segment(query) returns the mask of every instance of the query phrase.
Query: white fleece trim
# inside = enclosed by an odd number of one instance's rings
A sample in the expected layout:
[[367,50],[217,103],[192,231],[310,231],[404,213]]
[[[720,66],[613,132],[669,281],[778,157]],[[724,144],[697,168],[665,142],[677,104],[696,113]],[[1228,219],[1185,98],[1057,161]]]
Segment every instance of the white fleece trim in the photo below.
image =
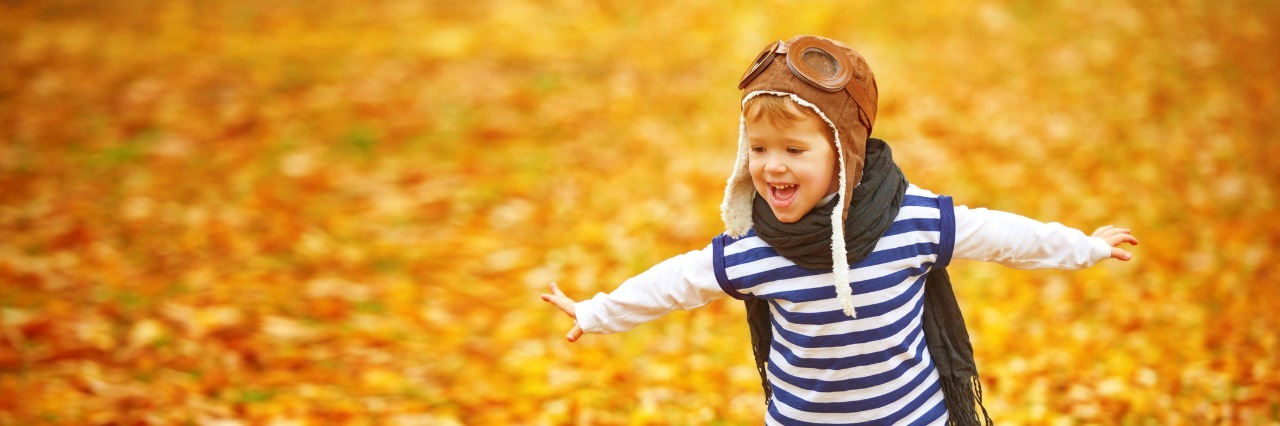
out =
[[726,233],[731,237],[738,238],[746,235],[753,225],[751,210],[751,202],[755,192],[748,167],[748,153],[745,126],[745,117],[740,115],[738,150],[733,170],[727,181],[724,200],[721,206],[721,215],[726,227]]
[[[756,91],[748,94],[743,98],[740,107],[744,107],[749,100],[757,96],[765,94],[788,97],[796,103],[812,110],[831,128],[837,157],[839,162],[839,188],[837,194],[841,208],[834,208],[831,216],[832,230],[832,243],[833,279],[838,299],[846,315],[856,318],[849,275],[843,227],[835,224],[842,224],[843,214],[843,206],[847,185],[847,173],[840,133],[832,121],[815,105],[792,93],[776,91]],[[755,189],[749,172],[747,138],[745,130],[745,115],[740,113],[738,151],[733,171],[728,179],[721,211],[727,234],[731,237],[743,237],[753,225],[751,214]]]

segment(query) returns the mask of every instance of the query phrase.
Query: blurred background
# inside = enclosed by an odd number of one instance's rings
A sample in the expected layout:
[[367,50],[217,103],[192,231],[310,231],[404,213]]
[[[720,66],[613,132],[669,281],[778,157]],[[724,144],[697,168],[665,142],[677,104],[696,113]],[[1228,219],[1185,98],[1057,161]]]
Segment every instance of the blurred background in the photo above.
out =
[[1267,1],[979,1],[933,2],[692,0],[679,2],[482,0],[429,2],[324,0],[128,2],[0,1],[0,425],[63,424],[330,425],[573,424],[760,424],[764,408],[741,305],[731,299],[666,317],[628,333],[563,341],[571,320],[538,298],[554,280],[576,299],[605,291],[667,257],[706,246],[722,229],[717,210],[735,150],[740,76],[765,43],[807,32],[844,40],[865,55],[879,78],[880,112],[874,136],[888,140],[911,182],[970,206],[1004,210],[1089,231],[1106,223],[1130,227],[1141,240],[1132,263],[1109,261],[1082,272],[1018,271],[972,261],[950,267],[975,345],[988,409],[1000,424],[1280,424],[1280,274],[1266,266],[1277,261],[1280,104],[1280,3]]

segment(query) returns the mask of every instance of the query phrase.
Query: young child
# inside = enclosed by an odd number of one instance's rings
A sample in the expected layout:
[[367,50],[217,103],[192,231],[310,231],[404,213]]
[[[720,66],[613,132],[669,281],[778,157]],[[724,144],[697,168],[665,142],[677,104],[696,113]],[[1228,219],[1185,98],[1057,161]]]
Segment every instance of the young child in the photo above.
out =
[[703,249],[673,257],[622,283],[615,291],[575,303],[552,282],[551,293],[541,296],[577,320],[566,339],[574,343],[583,333],[619,333],[678,309],[692,309],[727,296],[747,301],[753,340],[767,394],[767,424],[977,424],[981,392],[969,342],[945,269],[952,258],[995,262],[1014,268],[1084,269],[1108,257],[1128,261],[1132,256],[1116,246],[1138,243],[1128,230],[1105,225],[1090,236],[1057,223],[1044,224],[1015,214],[953,205],[950,197],[937,195],[908,183],[885,142],[869,138],[876,116],[877,89],[874,76],[862,57],[842,43],[810,35],[768,45],[738,84],[743,91],[738,154],[721,209],[726,231]]

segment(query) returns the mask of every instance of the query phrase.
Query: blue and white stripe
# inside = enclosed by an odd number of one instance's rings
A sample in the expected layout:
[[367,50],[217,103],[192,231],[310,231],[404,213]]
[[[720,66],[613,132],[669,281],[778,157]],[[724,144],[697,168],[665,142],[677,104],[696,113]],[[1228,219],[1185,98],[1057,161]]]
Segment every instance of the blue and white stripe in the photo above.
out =
[[741,238],[717,237],[713,243],[716,276],[722,288],[734,298],[762,298],[770,301],[773,338],[767,374],[773,393],[766,420],[770,424],[944,424],[948,418],[937,372],[928,352],[921,324],[925,277],[934,266],[946,267],[954,247],[955,224],[952,200],[910,185],[897,218],[867,258],[849,267],[857,318],[845,316],[836,295],[832,271],[804,269],[777,253],[752,232]]

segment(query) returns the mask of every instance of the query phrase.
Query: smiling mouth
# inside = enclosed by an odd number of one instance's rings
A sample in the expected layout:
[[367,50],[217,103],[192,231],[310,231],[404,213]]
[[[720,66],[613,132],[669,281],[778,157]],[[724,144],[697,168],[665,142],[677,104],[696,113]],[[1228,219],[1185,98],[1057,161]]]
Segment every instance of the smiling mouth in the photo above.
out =
[[781,208],[789,206],[794,201],[796,193],[798,192],[798,185],[792,184],[770,184],[769,187],[770,196],[773,206],[777,208]]

